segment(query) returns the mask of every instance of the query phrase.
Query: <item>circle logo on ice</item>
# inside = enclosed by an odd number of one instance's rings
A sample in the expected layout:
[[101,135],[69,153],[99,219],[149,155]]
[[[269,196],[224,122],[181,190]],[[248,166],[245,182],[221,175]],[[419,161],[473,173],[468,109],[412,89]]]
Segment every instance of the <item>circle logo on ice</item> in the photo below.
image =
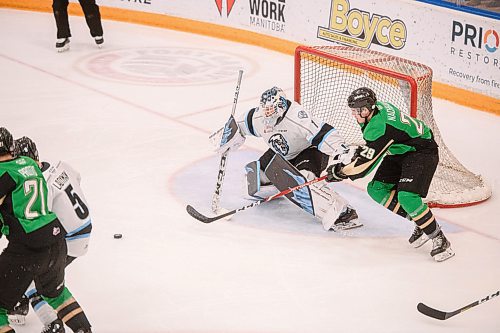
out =
[[99,53],[83,59],[78,64],[78,68],[88,75],[96,76],[100,78],[127,83],[153,85],[195,85],[229,81],[234,80],[235,73],[243,67],[249,72],[255,67],[253,61],[242,56],[221,51],[189,48],[179,48],[148,48],[115,50]]

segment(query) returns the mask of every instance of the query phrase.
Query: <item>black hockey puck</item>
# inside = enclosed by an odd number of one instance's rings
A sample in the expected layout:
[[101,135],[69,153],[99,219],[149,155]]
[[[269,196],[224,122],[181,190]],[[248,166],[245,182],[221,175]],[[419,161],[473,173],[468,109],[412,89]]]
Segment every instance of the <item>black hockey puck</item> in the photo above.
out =
[[114,239],[121,239],[122,238],[122,234],[114,234]]

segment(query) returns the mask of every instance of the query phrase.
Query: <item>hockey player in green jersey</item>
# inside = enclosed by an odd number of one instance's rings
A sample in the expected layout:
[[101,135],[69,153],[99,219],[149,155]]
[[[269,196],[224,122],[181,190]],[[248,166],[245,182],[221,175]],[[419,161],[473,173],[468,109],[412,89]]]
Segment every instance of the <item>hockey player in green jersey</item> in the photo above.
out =
[[366,176],[380,163],[377,171],[367,187],[368,194],[376,201],[396,214],[412,220],[416,225],[413,233],[409,239],[410,244],[416,247],[420,247],[430,239],[434,241],[430,255],[437,261],[443,261],[452,257],[454,253],[448,240],[443,233],[432,212],[422,199],[427,195],[431,182],[439,161],[438,146],[429,127],[420,120],[413,118],[402,112],[390,103],[377,101],[375,93],[371,89],[364,87],[352,92],[348,99],[348,105],[361,128],[366,145],[358,147],[351,162],[347,165],[341,164],[332,165],[328,167],[328,181],[338,181],[346,178],[355,179]]
[[91,326],[85,314],[70,292],[64,285],[64,272],[67,250],[65,238],[66,232],[55,214],[48,209],[47,200],[47,184],[36,162],[27,157],[13,157],[14,143],[12,136],[8,130],[1,126],[0,131],[0,213],[3,219],[2,234],[6,236],[9,242],[7,246],[0,255],[0,333],[12,333],[16,331],[9,325],[7,314],[13,308],[34,279],[38,291],[42,296],[57,312],[58,318],[45,328],[43,332],[58,333],[64,333],[64,323],[76,333],[91,333]]

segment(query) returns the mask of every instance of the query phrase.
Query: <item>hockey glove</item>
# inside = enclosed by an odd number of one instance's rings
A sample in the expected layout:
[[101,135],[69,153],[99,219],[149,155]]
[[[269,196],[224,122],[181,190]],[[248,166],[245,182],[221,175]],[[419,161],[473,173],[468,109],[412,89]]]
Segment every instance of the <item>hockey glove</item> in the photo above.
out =
[[225,125],[223,131],[219,147],[216,150],[217,153],[221,154],[229,150],[235,150],[239,148],[245,141],[245,137],[241,133],[239,128],[233,116],[231,116],[228,121]]
[[326,180],[329,182],[336,182],[341,181],[347,178],[347,177],[342,171],[342,169],[344,165],[341,163],[337,163],[339,164],[330,165],[327,169],[327,176]]

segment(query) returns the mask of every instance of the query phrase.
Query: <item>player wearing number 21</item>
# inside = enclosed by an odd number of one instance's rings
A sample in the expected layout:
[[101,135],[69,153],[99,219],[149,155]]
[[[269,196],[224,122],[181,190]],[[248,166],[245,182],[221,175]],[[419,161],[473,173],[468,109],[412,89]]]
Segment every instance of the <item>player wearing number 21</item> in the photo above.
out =
[[67,249],[65,238],[66,232],[63,226],[57,217],[49,208],[47,200],[48,194],[47,184],[38,165],[33,159],[23,156],[16,156],[14,152],[14,141],[10,132],[2,127],[0,131],[0,211],[2,218],[2,224],[1,233],[6,236],[9,242],[7,246],[0,255],[0,332],[9,333],[16,332],[9,324],[7,315],[21,298],[32,281],[34,281],[39,293],[43,298],[53,309],[57,309],[57,316],[46,328],[47,332],[64,332],[64,323],[75,332],[90,333],[91,329],[87,317],[64,283]]
[[[65,237],[67,248],[66,266],[70,264],[73,260],[87,253],[92,226],[88,204],[80,184],[81,180],[80,174],[66,162],[62,161],[58,161],[55,163],[44,161],[41,163],[36,145],[30,138],[25,136],[15,140],[15,152],[16,156],[23,156],[31,158],[38,163],[48,186],[48,195],[47,200],[49,209],[55,213],[62,224],[67,233]],[[28,299],[36,313],[46,328],[57,317],[56,312],[41,298],[36,289],[33,283],[26,292],[26,299]]]
[[364,87],[353,91],[348,99],[348,105],[361,128],[366,145],[358,147],[351,161],[347,165],[340,163],[328,167],[328,181],[338,181],[346,178],[355,179],[364,177],[380,163],[377,171],[367,187],[368,194],[376,201],[396,214],[409,219],[416,224],[414,231],[408,242],[415,247],[420,247],[430,239],[434,240],[430,255],[437,261],[442,261],[452,257],[454,253],[448,240],[444,235],[432,212],[422,199],[426,197],[434,174],[439,161],[438,146],[429,127],[420,120],[411,117],[402,112],[390,103],[377,101],[376,95],[371,89]]

